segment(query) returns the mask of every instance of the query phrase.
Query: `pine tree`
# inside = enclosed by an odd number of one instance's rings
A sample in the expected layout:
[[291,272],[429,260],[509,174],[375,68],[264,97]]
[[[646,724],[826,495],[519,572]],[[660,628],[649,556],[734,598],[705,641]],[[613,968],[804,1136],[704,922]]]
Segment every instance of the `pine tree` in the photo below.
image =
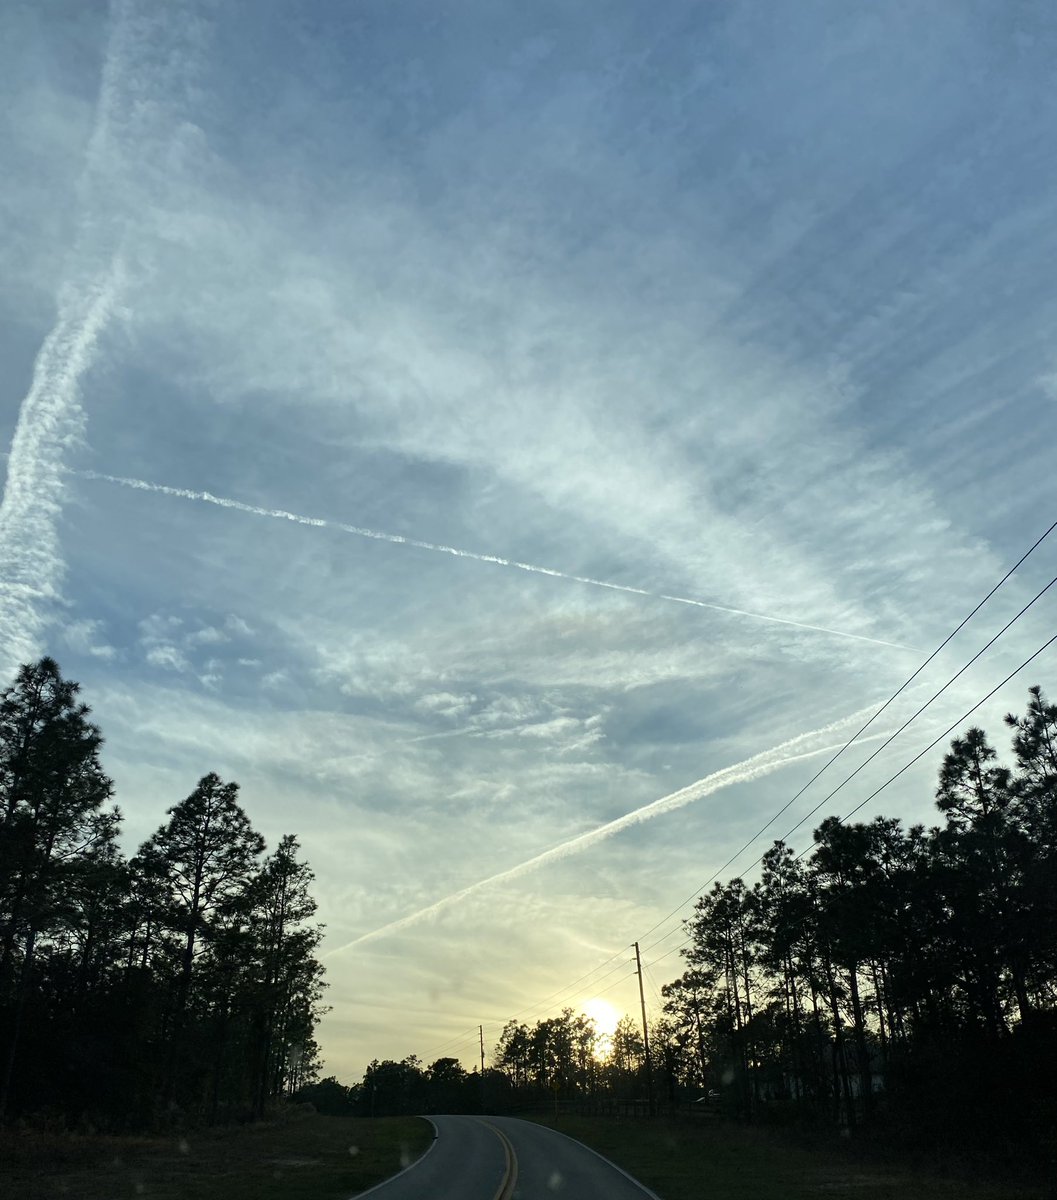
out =
[[224,782],[213,772],[203,777],[193,792],[182,802],[168,810],[169,820],[142,847],[137,858],[164,892],[164,921],[177,940],[176,983],[163,1033],[169,1046],[162,1094],[169,1105],[176,1099],[178,1074],[184,1079],[183,1098],[189,1104],[206,1103],[201,1090],[208,1073],[216,1074],[216,1048],[191,1037],[190,1010],[196,999],[208,1003],[209,988],[202,989],[201,998],[195,994],[196,962],[205,949],[220,950],[232,924],[244,923],[246,894],[264,843],[237,802],[238,784]]
[[308,924],[316,911],[316,903],[309,890],[313,875],[308,866],[298,860],[298,840],[286,834],[249,887],[249,935],[254,963],[252,1012],[253,1110],[261,1116],[269,1099],[277,1095],[289,1084],[289,1066],[312,1029],[321,991],[322,968],[313,956],[321,937],[320,927]]
[[57,662],[47,657],[21,668],[14,684],[0,695],[0,996],[6,1036],[0,1108],[9,1102],[23,1016],[31,987],[38,941],[63,924],[66,887],[94,855],[113,841],[118,813],[102,811],[113,787],[98,761],[102,740],[98,728],[88,721],[89,709],[78,701],[79,684],[63,679]]

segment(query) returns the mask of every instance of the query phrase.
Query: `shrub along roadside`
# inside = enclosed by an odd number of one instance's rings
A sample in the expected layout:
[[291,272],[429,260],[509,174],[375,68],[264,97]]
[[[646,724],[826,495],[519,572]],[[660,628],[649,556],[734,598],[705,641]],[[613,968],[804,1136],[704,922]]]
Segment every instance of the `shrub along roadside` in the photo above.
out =
[[425,1152],[432,1138],[432,1128],[421,1118],[356,1119],[310,1114],[291,1119],[210,1130],[178,1137],[97,1137],[11,1130],[0,1132],[0,1194],[23,1200],[49,1200],[58,1195],[76,1196],[82,1200],[111,1200],[115,1196],[143,1194],[161,1200],[343,1200],[396,1173]]
[[775,1132],[745,1125],[705,1123],[694,1119],[622,1120],[609,1118],[540,1116],[534,1119],[590,1146],[657,1192],[663,1200],[798,1200],[824,1196],[829,1200],[987,1200],[1046,1200],[1045,1187],[1017,1186],[942,1175],[909,1161],[874,1162],[839,1146],[807,1147]]

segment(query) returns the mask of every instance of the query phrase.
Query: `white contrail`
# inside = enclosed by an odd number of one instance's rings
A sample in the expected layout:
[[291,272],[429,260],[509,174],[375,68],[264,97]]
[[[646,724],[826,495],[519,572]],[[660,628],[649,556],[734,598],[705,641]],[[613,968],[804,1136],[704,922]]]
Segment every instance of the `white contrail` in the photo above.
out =
[[93,362],[98,338],[113,309],[122,274],[121,261],[115,257],[106,271],[85,283],[64,286],[59,297],[59,319],[42,344],[35,363],[30,388],[22,403],[9,455],[0,515],[0,668],[6,677],[15,667],[37,655],[45,619],[42,608],[58,598],[63,569],[57,526],[63,495],[62,453],[80,431],[79,381]]
[[78,188],[82,208],[69,270],[57,293],[57,321],[43,343],[35,361],[30,388],[22,403],[10,449],[0,513],[0,668],[6,676],[17,664],[38,654],[48,606],[58,599],[64,567],[60,551],[57,527],[65,492],[62,465],[65,450],[80,434],[82,417],[79,401],[79,383],[94,361],[98,339],[115,306],[124,273],[114,225],[101,220],[93,203],[108,149],[121,91],[122,61],[127,50],[127,23],[122,12],[111,13],[111,32],[102,69],[100,92]]
[[35,363],[30,389],[22,403],[10,451],[0,513],[0,670],[5,671],[38,653],[61,589],[64,568],[57,529],[65,497],[64,457],[81,435],[84,420],[78,391],[95,358],[100,337],[126,290],[126,261],[143,263],[143,256],[124,252],[135,232],[149,226],[157,207],[171,202],[171,150],[190,127],[173,108],[195,99],[188,82],[207,25],[194,10],[175,12],[173,4],[112,0],[109,32],[95,117],[78,186],[78,224],[65,275],[58,289],[56,323],[43,342]]
[[[594,829],[574,837],[509,868],[473,883],[414,912],[358,937],[328,952],[324,957],[329,957],[427,920],[484,889],[519,878],[547,864],[579,853],[625,829],[686,806],[729,786],[754,780],[794,763],[837,750],[845,744],[806,745],[854,724],[859,724],[875,710],[868,707],[819,729],[807,732],[745,760],[713,773],[687,786]],[[863,743],[888,734],[879,733],[859,739]]]
[[206,503],[257,516],[288,521],[301,525],[334,530],[369,539],[435,552],[601,588],[692,606],[823,634],[903,650],[913,650],[907,646],[863,635],[761,613],[564,572],[554,569],[494,555],[485,554],[327,519],[300,515],[285,510],[260,507],[207,492],[169,486],[134,478],[117,476],[94,471],[79,471],[81,477],[106,482],[128,488]]

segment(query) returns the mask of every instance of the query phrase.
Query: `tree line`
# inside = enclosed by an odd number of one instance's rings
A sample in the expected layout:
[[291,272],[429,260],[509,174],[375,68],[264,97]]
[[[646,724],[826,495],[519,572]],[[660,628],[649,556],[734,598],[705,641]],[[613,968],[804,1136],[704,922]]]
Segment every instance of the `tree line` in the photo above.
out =
[[345,1088],[332,1076],[304,1089],[298,1096],[324,1111],[365,1116],[411,1115],[417,1113],[504,1111],[553,1103],[555,1091],[564,1099],[606,1096],[621,1097],[636,1094],[641,1082],[643,1039],[631,1018],[623,1017],[612,1035],[602,1035],[593,1019],[568,1007],[557,1016],[539,1020],[532,1026],[509,1021],[491,1055],[491,1067],[468,1070],[455,1057],[442,1057],[427,1065],[413,1054],[401,1060],[372,1060],[359,1083]]
[[827,818],[816,831],[810,855],[797,855],[779,840],[763,857],[761,879],[750,887],[739,878],[716,886],[699,899],[688,925],[687,970],[664,987],[666,1023],[657,1040],[671,1051],[667,1087],[689,1084],[724,1091],[732,1108],[749,1115],[794,1107],[844,1126],[894,1119],[928,1137],[948,1134],[1044,1138],[1057,1124],[1057,1094],[1052,1066],[1057,1060],[1057,709],[1033,686],[1025,713],[1004,718],[1012,734],[1012,765],[1003,765],[983,729],[973,728],[954,740],[940,767],[935,799],[943,823],[927,828],[883,816],[858,824]]
[[114,789],[100,762],[102,736],[79,697],[79,684],[64,679],[55,660],[44,658],[20,668],[15,682],[0,695],[0,1100],[5,1118],[32,1115],[95,1128],[124,1129],[260,1116],[271,1102],[312,1082],[319,1068],[314,1029],[322,1011],[323,969],[314,956],[323,931],[313,920],[312,873],[301,858],[297,837],[287,834],[270,853],[238,801],[238,785],[208,773],[130,858],[120,848],[121,811],[111,803]]

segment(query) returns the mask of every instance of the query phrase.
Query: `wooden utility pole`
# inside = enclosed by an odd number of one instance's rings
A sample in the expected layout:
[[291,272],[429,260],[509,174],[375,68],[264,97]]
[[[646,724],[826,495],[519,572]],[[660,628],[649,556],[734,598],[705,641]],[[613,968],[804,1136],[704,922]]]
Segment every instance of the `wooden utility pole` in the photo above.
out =
[[482,1111],[486,1110],[485,1060],[485,1054],[483,1038],[483,1025],[479,1025],[480,1057],[481,1070],[480,1079],[480,1085],[481,1107]]
[[654,1113],[654,1103],[652,1069],[645,1004],[642,971],[639,946],[637,940],[634,944],[639,989],[647,1082],[647,1092],[649,1112],[652,1117]]

